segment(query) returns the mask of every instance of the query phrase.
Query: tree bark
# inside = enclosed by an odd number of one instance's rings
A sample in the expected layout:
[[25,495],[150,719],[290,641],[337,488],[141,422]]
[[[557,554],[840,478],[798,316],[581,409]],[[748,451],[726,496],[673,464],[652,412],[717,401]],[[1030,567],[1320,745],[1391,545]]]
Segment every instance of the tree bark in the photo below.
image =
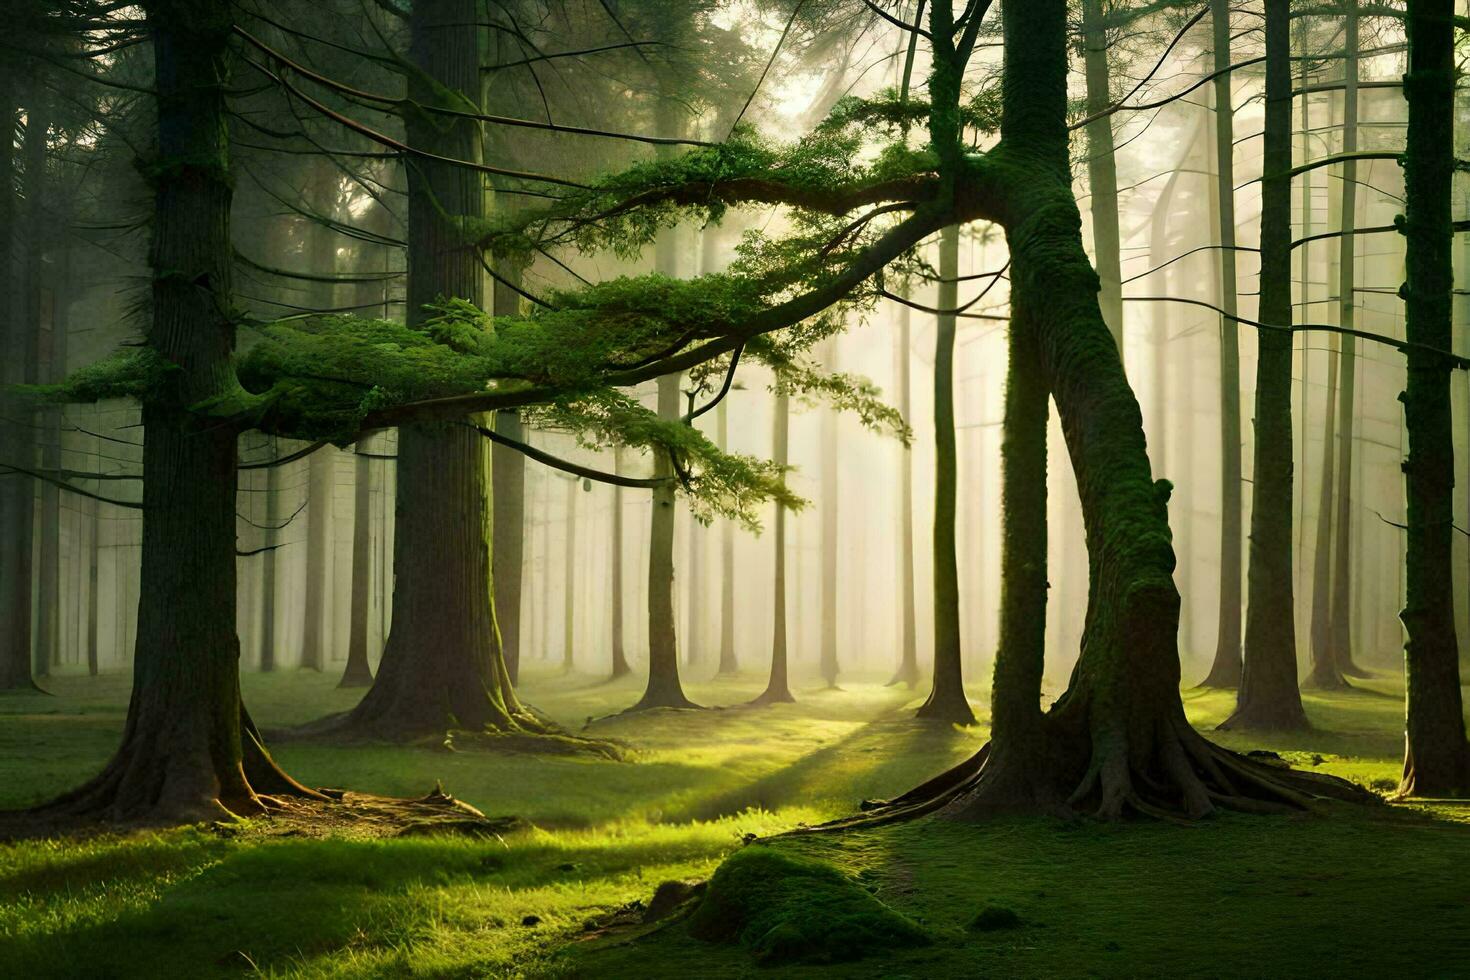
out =
[[234,630],[236,431],[193,415],[188,406],[232,391],[237,384],[232,367],[230,200],[225,102],[232,20],[227,2],[157,0],[146,5],[158,96],[158,146],[152,250],[152,318],[145,342],[180,368],[170,386],[144,403],[144,524],[133,688],[121,748],[97,778],[41,809],[40,813],[129,821],[178,822],[258,812],[267,804],[260,794],[315,795],[289,778],[272,763],[241,703],[238,676],[239,644]]
[[[1270,328],[1257,330],[1258,350],[1253,488],[1248,576],[1248,600],[1242,678],[1236,710],[1220,727],[1247,730],[1298,730],[1310,727],[1300,701],[1296,657],[1292,526],[1293,476],[1291,399],[1293,343],[1290,331]],[[1266,0],[1266,77],[1264,155],[1262,185],[1260,320],[1275,327],[1288,326],[1292,323],[1291,284],[1291,69],[1289,45],[1289,6],[1287,0]]]
[[[1113,115],[1106,115],[1086,125],[1087,159],[1094,252],[1100,287],[1098,298],[1102,313],[1122,358],[1124,351],[1124,325],[1121,286],[1120,238],[1116,160],[1114,150]],[[1105,112],[1113,103],[1108,59],[1109,43],[1104,25],[1104,0],[1082,0],[1082,18],[1087,114]]]
[[1462,796],[1470,791],[1470,751],[1465,736],[1453,602],[1453,511],[1454,465],[1450,395],[1451,359],[1431,351],[1451,349],[1453,295],[1451,189],[1456,164],[1453,149],[1453,105],[1455,80],[1453,6],[1450,0],[1408,0],[1409,69],[1403,80],[1408,107],[1408,136],[1403,162],[1405,181],[1405,216],[1400,228],[1406,239],[1405,336],[1410,344],[1406,387],[1402,397],[1409,454],[1403,465],[1407,506],[1405,606],[1401,616],[1406,631],[1405,670],[1407,685],[1406,749],[1400,796]]
[[[1239,326],[1233,318],[1237,310],[1237,283],[1233,159],[1234,143],[1232,77],[1227,71],[1214,80],[1216,179],[1220,231],[1219,267],[1221,284],[1220,355],[1221,411],[1220,420],[1221,502],[1220,577],[1216,653],[1203,687],[1238,687],[1241,678],[1242,560],[1243,509],[1240,405]],[[1231,62],[1230,0],[1211,0],[1213,35],[1214,71],[1223,71]]]
[[[956,320],[954,312],[941,312],[937,319],[936,348],[934,375],[934,408],[936,447],[934,539],[934,615],[935,649],[931,692],[916,716],[959,725],[974,725],[974,716],[964,692],[955,532],[957,467],[954,420],[953,372]],[[938,307],[942,311],[952,311],[958,306],[957,293],[959,226],[949,226],[943,230],[940,241]]]
[[[773,633],[770,674],[767,689],[751,703],[759,705],[778,703],[793,703],[795,699],[790,690],[788,671],[788,637],[786,579],[786,508],[777,502],[773,530],[773,568],[772,589]],[[787,465],[789,457],[789,395],[783,390],[778,390],[775,401],[772,460],[779,466]]]
[[[493,510],[492,552],[495,611],[499,628],[502,653],[512,685],[519,683],[522,631],[522,606],[525,542],[525,457],[514,449],[497,443],[491,447]],[[509,410],[495,413],[494,428],[499,434],[518,441],[525,440],[519,412]],[[515,315],[519,312],[520,298],[510,287],[498,282],[494,288],[494,311],[497,316]],[[497,271],[507,281],[519,285],[521,272],[517,263],[501,263]]]

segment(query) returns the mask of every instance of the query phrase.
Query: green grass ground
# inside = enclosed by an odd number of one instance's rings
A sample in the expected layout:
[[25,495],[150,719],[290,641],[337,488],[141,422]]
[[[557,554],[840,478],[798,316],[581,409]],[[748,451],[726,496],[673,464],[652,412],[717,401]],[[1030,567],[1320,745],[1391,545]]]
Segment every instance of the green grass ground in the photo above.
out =
[[[1326,972],[1370,976],[1470,976],[1470,819],[1453,805],[1293,819],[1226,817],[1195,828],[1018,820],[970,828],[936,822],[776,844],[837,866],[932,935],[931,945],[836,966],[760,967],[741,946],[698,942],[677,924],[637,942],[581,941],[586,921],[633,899],[647,899],[661,880],[706,878],[747,833],[763,834],[849,812],[859,798],[901,791],[976,749],[986,732],[937,728],[911,720],[916,694],[855,681],[840,692],[799,690],[800,704],[604,718],[588,730],[635,747],[633,762],[407,748],[281,745],[277,757],[305,783],[396,795],[423,795],[435,782],[491,814],[519,814],[538,828],[500,841],[230,839],[201,828],[126,838],[0,845],[0,977],[409,976],[719,977],[724,976],[1292,976]],[[56,696],[0,697],[0,808],[35,803],[91,775],[115,746],[126,703],[126,679],[61,678],[49,683]],[[1402,706],[1387,680],[1378,691],[1307,698],[1317,733],[1285,739],[1223,738],[1233,747],[1277,749],[1299,763],[1385,786],[1397,775]],[[244,677],[247,700],[263,728],[290,725],[350,706],[357,694],[334,690],[333,679],[295,673]],[[537,707],[573,727],[633,702],[637,684],[533,675],[525,690]],[[734,704],[759,692],[763,677],[689,686],[702,703]],[[1187,692],[1190,717],[1207,726],[1229,712],[1229,694]],[[986,904],[1010,908],[1022,917],[1017,928],[980,933],[964,927]]]

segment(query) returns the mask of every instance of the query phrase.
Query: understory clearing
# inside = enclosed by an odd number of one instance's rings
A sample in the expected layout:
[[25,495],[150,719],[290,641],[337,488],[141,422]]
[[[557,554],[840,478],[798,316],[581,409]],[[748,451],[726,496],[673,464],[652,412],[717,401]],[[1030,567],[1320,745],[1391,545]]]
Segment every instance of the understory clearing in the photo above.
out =
[[[758,967],[746,945],[695,940],[681,920],[642,938],[617,934],[592,939],[590,926],[669,879],[705,879],[750,834],[762,836],[851,812],[861,798],[894,794],[975,752],[987,732],[946,728],[911,718],[920,693],[850,680],[841,692],[797,688],[797,704],[612,716],[637,697],[638,682],[532,674],[524,685],[528,700],[570,729],[627,745],[629,761],[418,747],[281,744],[276,757],[305,784],[411,798],[436,785],[492,816],[520,816],[534,826],[489,838],[272,835],[266,823],[0,847],[0,976],[229,976],[255,969],[278,976],[746,976]],[[1218,975],[1236,962],[1244,973],[1301,974],[1328,956],[1346,972],[1448,975],[1470,954],[1470,911],[1461,882],[1470,858],[1470,811],[1448,804],[1287,818],[1224,817],[1192,827],[1019,819],[968,827],[935,820],[858,833],[782,839],[769,847],[831,866],[926,932],[932,942],[828,967],[770,956],[761,976]],[[88,777],[114,748],[127,702],[124,677],[51,679],[52,694],[0,698],[0,806],[24,807]],[[1232,748],[1274,750],[1292,762],[1384,789],[1398,776],[1402,708],[1392,681],[1383,679],[1364,692],[1304,696],[1317,732],[1275,739],[1217,735]],[[245,700],[264,729],[292,726],[350,705],[360,692],[337,691],[334,677],[292,673],[244,676]],[[700,704],[738,704],[759,692],[765,678],[753,675],[688,686]],[[1230,693],[1187,691],[1190,719],[1206,729],[1230,712]],[[970,928],[977,916],[1000,927]]]

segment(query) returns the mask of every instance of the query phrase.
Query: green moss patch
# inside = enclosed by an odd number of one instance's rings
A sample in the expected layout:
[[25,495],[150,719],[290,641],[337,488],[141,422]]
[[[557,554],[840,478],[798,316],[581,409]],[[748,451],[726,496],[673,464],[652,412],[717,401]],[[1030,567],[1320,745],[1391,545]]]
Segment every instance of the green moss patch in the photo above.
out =
[[783,854],[774,848],[757,846],[736,852],[721,865],[711,880],[705,898],[690,919],[690,935],[710,942],[739,943],[763,963],[826,963],[857,960],[875,951],[928,944],[929,936],[918,924],[884,904],[834,866]]

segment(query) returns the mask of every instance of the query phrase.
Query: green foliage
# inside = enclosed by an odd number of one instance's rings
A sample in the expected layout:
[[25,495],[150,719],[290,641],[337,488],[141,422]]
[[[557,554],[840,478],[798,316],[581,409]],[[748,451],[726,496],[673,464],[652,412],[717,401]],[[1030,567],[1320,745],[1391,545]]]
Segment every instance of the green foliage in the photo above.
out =
[[163,390],[178,373],[177,367],[150,348],[140,347],[126,349],[75,371],[60,383],[47,385],[18,386],[15,390],[23,396],[27,395],[42,403],[90,403],[117,398],[127,398],[142,401]]
[[797,857],[769,847],[753,846],[738,852],[726,860],[711,878],[705,897],[689,921],[689,933],[696,938],[712,942],[738,942],[763,963],[826,963],[856,960],[882,949],[926,945],[930,939],[919,925],[882,903],[856,882],[831,865]]

